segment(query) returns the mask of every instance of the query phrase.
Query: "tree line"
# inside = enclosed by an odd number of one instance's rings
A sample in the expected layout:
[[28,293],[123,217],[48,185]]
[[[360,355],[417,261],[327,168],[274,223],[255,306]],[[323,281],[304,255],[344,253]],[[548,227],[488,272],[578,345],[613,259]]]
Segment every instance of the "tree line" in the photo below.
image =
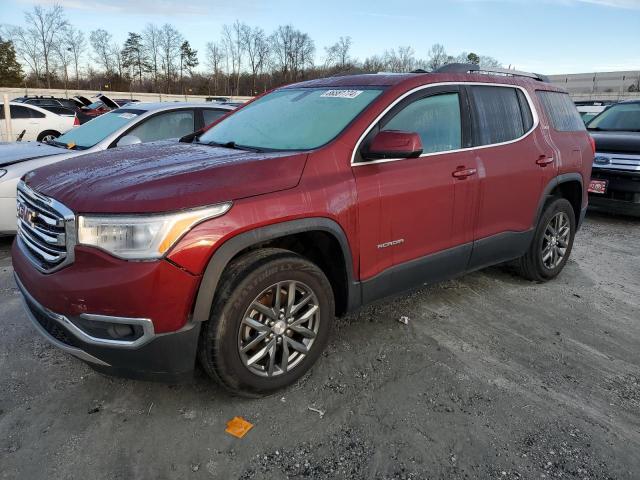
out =
[[147,24],[141,32],[129,32],[124,42],[119,44],[106,29],[94,29],[87,34],[70,24],[62,6],[55,4],[48,8],[37,5],[24,13],[24,26],[0,25],[0,85],[55,88],[211,95],[254,95],[286,83],[340,74],[373,73],[381,71],[408,72],[416,69],[433,70],[452,62],[472,63],[487,67],[501,66],[493,57],[466,52],[451,56],[441,44],[434,44],[422,59],[411,46],[399,46],[361,60],[352,55],[352,38],[343,35],[332,45],[325,47],[319,52],[311,36],[290,25],[281,25],[269,34],[264,29],[238,21],[223,27],[220,39],[206,43],[204,52],[198,52],[172,24]]

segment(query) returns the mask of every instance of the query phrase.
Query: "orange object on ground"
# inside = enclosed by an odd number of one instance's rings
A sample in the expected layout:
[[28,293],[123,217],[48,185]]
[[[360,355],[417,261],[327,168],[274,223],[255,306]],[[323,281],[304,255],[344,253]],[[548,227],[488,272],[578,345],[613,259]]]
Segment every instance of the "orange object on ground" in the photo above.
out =
[[230,434],[238,438],[243,438],[250,429],[253,428],[253,424],[252,424],[241,417],[236,416],[227,423],[227,427],[225,431]]

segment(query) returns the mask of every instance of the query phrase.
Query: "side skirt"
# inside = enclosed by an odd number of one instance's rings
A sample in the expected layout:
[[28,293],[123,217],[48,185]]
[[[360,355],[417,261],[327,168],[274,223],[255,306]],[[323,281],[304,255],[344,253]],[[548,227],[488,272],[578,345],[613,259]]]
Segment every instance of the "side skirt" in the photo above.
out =
[[425,285],[436,283],[453,278],[493,265],[518,258],[526,252],[533,238],[534,229],[524,232],[507,232],[422,257],[390,268],[372,278],[360,283],[362,299],[362,306],[385,297],[396,294]]

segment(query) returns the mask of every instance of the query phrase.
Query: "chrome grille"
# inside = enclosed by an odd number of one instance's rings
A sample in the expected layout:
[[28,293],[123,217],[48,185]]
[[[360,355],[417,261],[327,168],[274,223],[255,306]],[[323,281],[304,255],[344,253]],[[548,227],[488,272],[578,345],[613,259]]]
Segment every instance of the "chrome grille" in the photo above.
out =
[[606,153],[596,152],[594,160],[593,167],[598,168],[633,171],[640,171],[640,155],[636,154]]
[[75,243],[75,216],[69,209],[57,201],[36,192],[21,181],[18,185],[17,198],[17,219],[18,245],[36,267],[43,272],[51,272],[59,269],[73,262],[73,254]]

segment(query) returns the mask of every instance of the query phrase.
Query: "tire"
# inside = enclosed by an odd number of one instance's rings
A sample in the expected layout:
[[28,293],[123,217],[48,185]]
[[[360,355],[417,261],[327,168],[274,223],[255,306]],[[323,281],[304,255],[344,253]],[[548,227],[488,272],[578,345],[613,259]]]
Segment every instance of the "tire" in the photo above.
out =
[[60,136],[60,133],[56,131],[51,130],[47,130],[42,132],[38,135],[37,140],[39,142],[43,142],[51,140],[56,138]]
[[[518,262],[518,269],[521,276],[534,281],[543,282],[553,279],[561,272],[569,258],[572,248],[576,231],[576,222],[574,210],[569,201],[563,198],[555,198],[548,203],[543,212],[536,228],[533,240],[527,252]],[[548,229],[558,225],[562,225],[558,234],[554,235]],[[566,226],[569,230],[564,236]],[[557,221],[562,223],[551,223]]]
[[[293,383],[308,371],[326,347],[335,312],[333,292],[328,279],[318,267],[304,258],[287,250],[268,248],[250,252],[231,262],[222,275],[213,303],[210,318],[202,327],[198,349],[198,358],[207,374],[234,394],[251,397],[267,395]],[[280,290],[280,303],[286,316],[275,314],[276,296]],[[287,299],[293,290],[294,303],[290,308]],[[298,323],[306,315],[310,320]],[[258,357],[262,353],[261,357],[251,363],[251,359]]]

